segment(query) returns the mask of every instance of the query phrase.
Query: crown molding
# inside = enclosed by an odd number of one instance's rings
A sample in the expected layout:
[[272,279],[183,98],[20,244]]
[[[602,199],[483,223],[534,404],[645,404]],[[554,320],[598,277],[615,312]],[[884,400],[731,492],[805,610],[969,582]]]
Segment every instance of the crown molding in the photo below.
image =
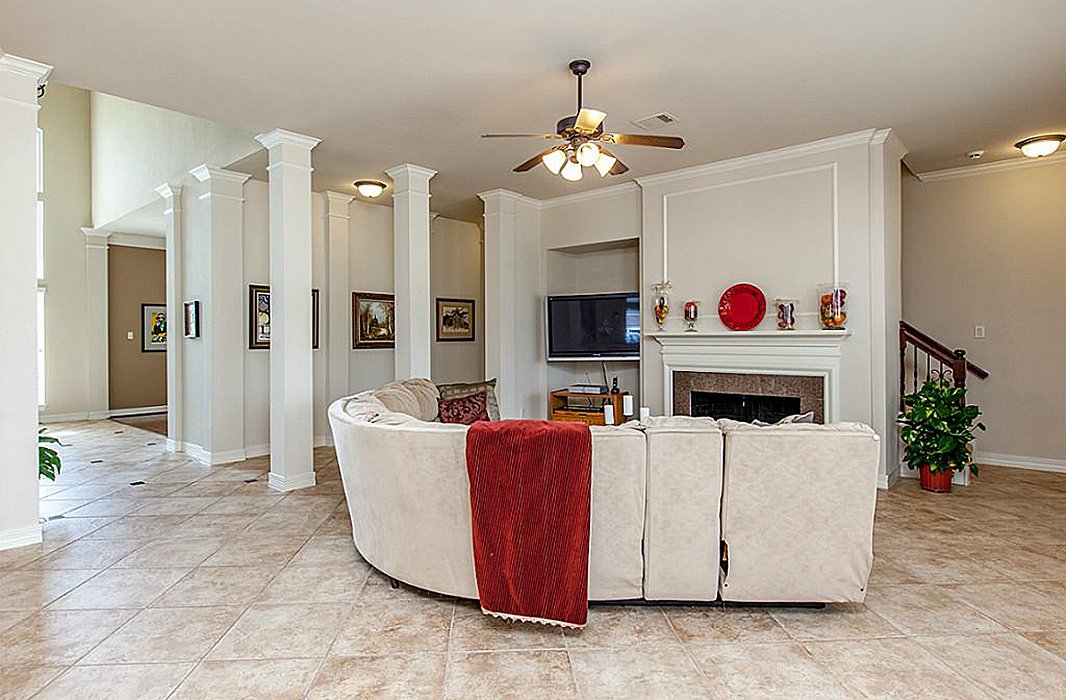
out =
[[174,199],[180,197],[182,189],[182,185],[173,185],[169,183],[165,183],[153,189],[162,199]]
[[227,182],[239,185],[243,185],[251,176],[248,174],[231,171],[207,164],[202,164],[188,171],[199,181],[204,182],[212,179],[222,182]]
[[1049,165],[1066,162],[1066,152],[1037,158],[1032,158],[1024,156],[988,163],[965,166],[914,174],[922,183],[954,179]]
[[113,235],[111,231],[100,229],[96,229],[89,227],[82,227],[81,229],[85,238],[85,244],[87,248],[99,248],[106,249],[109,239]]
[[269,132],[256,135],[255,139],[263,145],[268,150],[283,144],[296,146],[304,148],[309,151],[319,144],[322,140],[313,137],[282,129],[276,129]]
[[418,165],[408,163],[404,163],[390,168],[384,171],[387,175],[395,181],[399,177],[414,175],[428,180],[437,174],[438,171]]
[[162,236],[132,233],[112,232],[106,241],[109,246],[120,246],[145,249],[166,250],[166,238]]
[[497,188],[476,194],[484,203],[491,199],[495,198],[503,200],[508,200],[528,205],[540,209],[543,202],[504,188]]
[[539,200],[539,206],[546,209],[578,203],[631,192],[639,192],[641,188],[638,179],[615,184],[543,200]]
[[0,57],[0,70],[7,71],[25,77],[33,78],[40,84],[46,83],[50,75],[53,70],[52,66],[31,60],[8,54],[2,54]]
[[819,154],[857,145],[871,145],[879,135],[884,139],[890,130],[867,129],[862,131],[831,137],[810,142],[710,163],[642,177],[634,178],[641,188],[699,176],[711,175],[764,164],[806,156]]

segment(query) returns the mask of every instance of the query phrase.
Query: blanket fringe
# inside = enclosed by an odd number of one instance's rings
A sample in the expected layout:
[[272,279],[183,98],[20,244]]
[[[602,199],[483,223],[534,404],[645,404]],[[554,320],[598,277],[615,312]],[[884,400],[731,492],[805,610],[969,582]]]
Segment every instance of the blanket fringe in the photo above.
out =
[[481,609],[484,614],[504,620],[508,622],[518,622],[535,623],[550,626],[555,626],[573,629],[582,629],[587,625],[573,623],[557,620],[504,613],[489,610],[482,606]]

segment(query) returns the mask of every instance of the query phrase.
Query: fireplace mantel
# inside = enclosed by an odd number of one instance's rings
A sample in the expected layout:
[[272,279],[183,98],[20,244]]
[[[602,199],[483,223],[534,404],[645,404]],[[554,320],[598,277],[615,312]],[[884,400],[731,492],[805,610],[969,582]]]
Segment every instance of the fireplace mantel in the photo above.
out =
[[676,371],[751,374],[779,374],[823,377],[825,416],[828,423],[840,420],[840,370],[841,346],[851,334],[848,330],[830,331],[814,330],[772,331],[679,332],[658,332],[646,334],[661,346],[664,374],[664,406],[671,414],[674,403],[672,374]]

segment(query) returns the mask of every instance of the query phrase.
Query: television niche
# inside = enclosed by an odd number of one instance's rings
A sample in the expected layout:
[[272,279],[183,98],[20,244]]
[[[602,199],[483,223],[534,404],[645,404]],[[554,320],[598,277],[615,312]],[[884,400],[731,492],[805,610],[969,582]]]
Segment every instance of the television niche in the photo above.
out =
[[599,361],[609,359],[639,360],[640,332],[640,298],[637,292],[548,296],[546,302],[548,360],[588,360]]

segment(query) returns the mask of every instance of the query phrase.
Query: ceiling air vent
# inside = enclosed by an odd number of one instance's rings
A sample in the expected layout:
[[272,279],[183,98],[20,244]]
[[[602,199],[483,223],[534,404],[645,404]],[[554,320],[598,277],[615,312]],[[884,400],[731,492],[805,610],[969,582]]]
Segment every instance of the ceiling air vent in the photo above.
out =
[[653,130],[663,126],[673,124],[680,120],[674,115],[665,111],[631,121],[634,125],[646,130]]

